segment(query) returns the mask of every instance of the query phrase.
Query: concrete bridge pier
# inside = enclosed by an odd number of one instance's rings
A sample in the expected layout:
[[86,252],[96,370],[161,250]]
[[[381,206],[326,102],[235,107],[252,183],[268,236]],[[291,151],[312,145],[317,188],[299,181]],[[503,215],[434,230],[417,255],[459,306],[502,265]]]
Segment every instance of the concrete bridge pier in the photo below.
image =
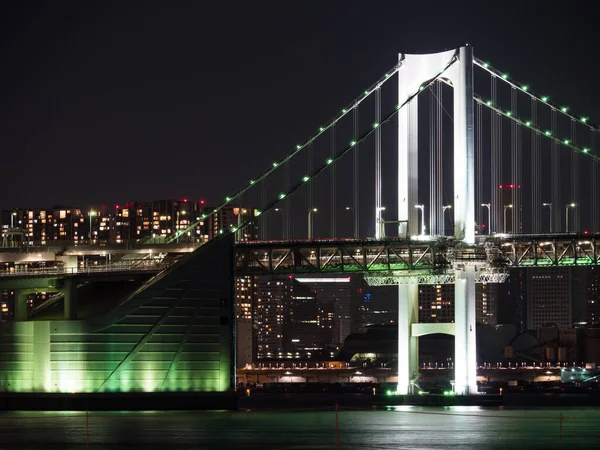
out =
[[64,316],[65,320],[77,320],[77,285],[75,281],[71,278],[65,278],[64,281],[63,288],[59,291],[64,294]]
[[26,321],[28,318],[28,312],[27,297],[31,290],[25,289],[13,289],[14,295],[14,321]]
[[467,395],[477,393],[476,372],[476,312],[475,289],[475,266],[466,264],[462,269],[456,270],[455,281],[455,360],[454,364],[455,376],[455,393]]
[[7,288],[14,292],[14,308],[15,312],[14,321],[27,321],[29,308],[27,303],[28,295],[40,292],[55,292],[64,294],[63,303],[64,320],[77,320],[78,303],[77,298],[77,282],[71,277],[66,278],[53,280],[45,286],[31,287],[31,282],[27,281],[21,282],[21,284],[27,284],[27,287]]
[[414,336],[412,332],[412,325],[418,322],[418,300],[419,284],[399,284],[398,327],[398,385],[397,390],[399,394],[411,394],[413,390],[411,380],[418,376],[419,362],[418,337]]

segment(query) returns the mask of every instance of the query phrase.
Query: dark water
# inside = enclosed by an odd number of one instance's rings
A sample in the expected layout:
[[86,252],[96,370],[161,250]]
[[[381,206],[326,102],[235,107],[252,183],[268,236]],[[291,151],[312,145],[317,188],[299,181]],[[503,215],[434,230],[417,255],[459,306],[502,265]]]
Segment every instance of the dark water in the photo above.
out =
[[230,412],[93,412],[87,418],[87,444],[86,439],[86,414],[77,412],[0,412],[0,449],[137,449],[152,450],[181,449],[322,449],[348,448],[371,449],[457,449],[466,448],[497,449],[551,449],[600,448],[600,409],[501,409],[469,407],[428,408],[422,407],[395,407],[385,410],[340,410],[338,416],[340,445],[336,446],[336,413],[332,411]]

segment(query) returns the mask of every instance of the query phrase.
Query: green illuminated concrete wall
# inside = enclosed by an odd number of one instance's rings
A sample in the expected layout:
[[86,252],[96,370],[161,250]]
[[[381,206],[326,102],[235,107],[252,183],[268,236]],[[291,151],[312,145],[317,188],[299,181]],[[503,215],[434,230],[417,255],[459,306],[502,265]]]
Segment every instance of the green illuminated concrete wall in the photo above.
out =
[[38,321],[5,323],[0,326],[0,391],[29,392],[226,391],[235,384],[234,351],[234,310],[233,235],[210,243],[200,248],[174,267],[155,278],[109,314],[85,321]]

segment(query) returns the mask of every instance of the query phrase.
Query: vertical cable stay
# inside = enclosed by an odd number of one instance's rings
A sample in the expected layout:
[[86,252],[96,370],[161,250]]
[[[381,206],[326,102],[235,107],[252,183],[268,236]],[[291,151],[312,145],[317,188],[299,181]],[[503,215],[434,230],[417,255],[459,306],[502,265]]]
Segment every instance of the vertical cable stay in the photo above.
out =
[[[561,220],[563,206],[561,202],[560,189],[560,156],[558,144],[552,139],[551,146],[551,182],[553,222],[553,232],[562,232]],[[551,132],[552,136],[557,136],[557,111],[553,107],[551,110]]]
[[[600,207],[599,203],[600,177],[600,163],[598,160],[594,160],[592,166],[592,232],[600,232]],[[596,152],[596,133],[594,129],[590,127],[590,148],[592,152]]]
[[[479,225],[481,234],[485,234],[483,228],[484,222],[483,217],[484,217],[482,208],[480,205],[484,203],[483,192],[483,182],[484,178],[483,171],[483,141],[482,137],[483,121],[482,116],[483,106],[481,103],[477,103],[476,108],[476,157],[475,161],[476,171],[476,223]],[[489,224],[485,224],[485,226],[489,228]]]
[[[330,167],[330,186],[331,230],[331,237],[334,238],[336,237],[336,217],[337,213],[336,198],[337,187],[336,180],[336,166],[335,164]],[[330,127],[330,153],[333,158],[335,156],[336,148],[336,126],[335,124]]]
[[[282,229],[283,227],[282,235],[284,240],[291,239],[291,210],[292,206],[290,197],[285,197],[283,205],[284,207],[282,213]],[[285,171],[286,185],[288,189],[291,185],[291,162],[287,160],[285,167]]]
[[430,185],[429,226],[431,235],[445,234],[443,206],[443,185],[442,162],[442,119],[443,115],[442,92],[442,83],[436,80],[436,83],[429,88],[430,94],[430,106],[429,110],[430,120]]
[[[314,143],[310,142],[307,149],[306,154],[306,173],[312,173],[313,169],[313,157]],[[312,178],[308,183],[307,203],[308,202],[307,212],[312,212],[314,207],[313,185],[314,181]],[[307,230],[307,236],[312,236],[314,239],[314,224],[316,216],[313,216],[310,222],[311,230]]]
[[[515,121],[511,121],[511,196],[511,204],[513,205],[511,209],[511,233],[515,234],[521,232],[521,200],[520,196],[521,180],[521,150],[520,127]],[[517,114],[518,106],[518,92],[515,88],[511,88],[511,109],[512,113]]]
[[[571,199],[568,201],[575,203],[576,207],[572,209],[573,216],[572,226],[569,227],[575,232],[580,232],[579,222],[582,205],[579,204],[579,184],[581,180],[579,178],[579,157],[578,152],[571,150]],[[572,143],[576,143],[576,121],[571,118],[571,136],[570,138]]]
[[[359,207],[360,203],[359,198],[360,190],[359,181],[359,144],[356,144],[353,154],[353,186],[354,190],[353,201],[354,218],[353,229],[353,237],[358,239],[359,231]],[[353,112],[353,139],[358,140],[359,135],[359,123],[358,108],[355,108]]]
[[[501,231],[498,218],[500,217],[502,207],[499,192],[499,186],[501,182],[502,165],[501,164],[501,116],[495,111],[490,109],[491,125],[491,197],[490,201],[491,217],[491,223],[488,231],[489,233]],[[491,77],[491,100],[493,105],[496,105],[497,99],[497,82],[496,77]]]
[[[541,186],[541,165],[539,141],[539,134],[531,129],[531,168],[532,190],[532,229],[533,233],[541,233],[541,213],[542,199],[540,194]],[[537,127],[537,100],[533,97],[531,100],[531,120],[534,127]]]
[[[260,225],[260,235],[262,240],[268,240],[268,215],[261,216]],[[268,198],[267,194],[266,179],[262,179],[260,182],[261,186],[261,205],[266,204]]]
[[380,237],[381,224],[379,223],[380,213],[380,209],[382,206],[382,176],[381,169],[382,171],[381,148],[381,128],[379,124],[381,120],[381,89],[377,88],[375,95],[375,122],[377,126],[375,133],[375,212],[375,236]]

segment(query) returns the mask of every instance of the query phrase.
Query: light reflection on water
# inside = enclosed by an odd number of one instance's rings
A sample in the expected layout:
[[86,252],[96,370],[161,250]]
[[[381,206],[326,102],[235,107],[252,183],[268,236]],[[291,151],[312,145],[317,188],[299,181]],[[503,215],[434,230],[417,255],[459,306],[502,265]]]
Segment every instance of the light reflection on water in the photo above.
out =
[[336,447],[335,411],[211,412],[92,412],[86,419],[86,412],[0,412],[0,449],[86,449],[86,423],[89,449],[118,449],[143,448],[147,450],[220,448],[225,449],[316,449],[324,448],[407,449],[511,448],[518,449],[591,448],[600,440],[600,409],[512,409],[469,407],[428,408],[424,407],[400,406],[377,410],[341,409],[338,416],[340,446]]

